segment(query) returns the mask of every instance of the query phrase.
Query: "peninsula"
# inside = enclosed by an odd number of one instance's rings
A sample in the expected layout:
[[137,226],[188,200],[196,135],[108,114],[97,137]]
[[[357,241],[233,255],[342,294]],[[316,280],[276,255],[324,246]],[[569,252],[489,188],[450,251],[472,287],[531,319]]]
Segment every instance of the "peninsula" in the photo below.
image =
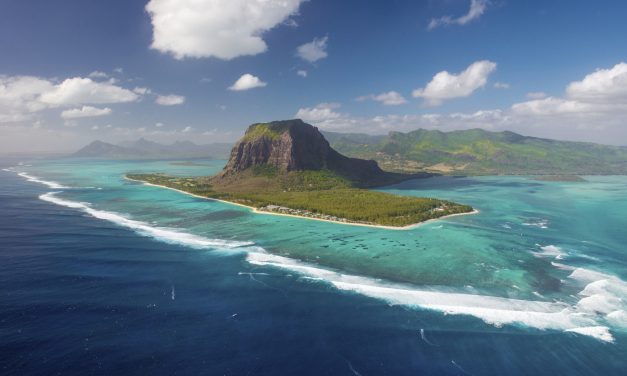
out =
[[250,207],[259,212],[293,216],[351,224],[400,228],[414,225],[431,219],[474,212],[472,207],[434,198],[421,198],[395,195],[366,189],[430,175],[425,173],[409,175],[382,171],[375,161],[347,157],[334,150],[317,128],[297,119],[292,120],[253,124],[233,148],[228,162],[221,173],[212,177],[177,177],[160,174],[127,174],[128,179],[174,189],[200,197],[219,200]]

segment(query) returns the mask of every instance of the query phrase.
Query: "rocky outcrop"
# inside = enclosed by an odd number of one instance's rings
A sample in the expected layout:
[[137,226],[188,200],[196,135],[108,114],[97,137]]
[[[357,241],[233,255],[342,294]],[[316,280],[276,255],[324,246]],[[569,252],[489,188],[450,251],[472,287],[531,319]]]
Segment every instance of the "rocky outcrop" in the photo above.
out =
[[327,141],[317,128],[298,119],[294,120],[279,121],[251,125],[242,139],[237,142],[231,152],[230,158],[221,175],[226,176],[233,175],[257,165],[267,165],[275,167],[280,173],[287,173],[292,171],[315,170],[327,169],[356,182],[363,183],[370,182],[375,183],[389,175],[380,169],[375,161],[346,157],[331,148]]

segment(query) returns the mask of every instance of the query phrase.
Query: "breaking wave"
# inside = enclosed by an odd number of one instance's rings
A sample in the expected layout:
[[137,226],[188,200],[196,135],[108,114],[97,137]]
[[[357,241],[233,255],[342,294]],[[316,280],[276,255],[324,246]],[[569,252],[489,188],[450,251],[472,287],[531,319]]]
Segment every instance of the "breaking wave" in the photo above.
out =
[[[580,299],[575,305],[563,303],[514,299],[483,295],[414,288],[410,286],[385,282],[378,279],[346,274],[305,263],[285,257],[267,253],[263,248],[255,246],[253,242],[233,241],[207,238],[171,228],[153,226],[145,222],[131,219],[121,214],[92,208],[89,203],[73,201],[57,197],[58,192],[50,192],[38,196],[41,200],[65,207],[80,210],[91,216],[128,228],[143,236],[151,237],[168,243],[182,245],[197,249],[234,250],[246,253],[246,259],[250,264],[280,268],[296,272],[309,279],[327,283],[339,290],[355,293],[382,300],[392,304],[416,307],[452,315],[471,315],[497,327],[505,325],[519,325],[543,330],[549,329],[575,333],[596,338],[602,341],[614,342],[609,326],[627,328],[627,308],[623,297],[627,296],[627,283],[616,277],[582,268],[568,268],[573,271],[568,278],[581,286]],[[49,182],[21,173],[21,177],[55,187],[62,187],[59,183]],[[557,246],[542,247],[543,251],[555,257],[561,251]]]
[[[594,280],[597,284],[600,278],[610,278],[621,287],[616,291],[603,284],[597,285],[602,291],[595,290],[609,302],[605,313],[593,308],[593,301],[587,301],[586,297],[595,296],[588,285],[581,293],[582,299],[575,305],[551,302],[513,299],[482,295],[412,288],[404,285],[388,283],[376,279],[344,274],[310,265],[288,258],[261,252],[247,253],[247,260],[250,264],[282,268],[297,272],[311,279],[325,281],[340,290],[348,291],[383,300],[393,304],[418,307],[454,315],[468,315],[476,317],[489,324],[499,327],[507,324],[520,325],[543,330],[548,329],[567,331],[593,337],[606,342],[612,342],[613,338],[607,325],[621,324],[625,317],[624,304],[616,294],[627,293],[623,288],[627,288],[624,282],[617,278],[597,273]],[[584,271],[580,271],[570,276],[575,278]]]
[[107,211],[94,209],[87,203],[66,200],[56,197],[57,192],[49,192],[38,197],[42,200],[70,208],[81,210],[90,215],[96,218],[109,221],[121,226],[131,229],[141,235],[155,238],[171,244],[178,244],[187,246],[198,249],[233,249],[252,245],[252,242],[246,242],[232,241],[217,239],[211,239],[170,228],[153,226],[145,222],[129,219],[120,214]]
[[47,186],[53,189],[63,189],[70,188],[53,181],[49,181],[43,180],[37,177],[30,175],[25,172],[21,172],[17,174],[22,177],[31,182],[39,183]]

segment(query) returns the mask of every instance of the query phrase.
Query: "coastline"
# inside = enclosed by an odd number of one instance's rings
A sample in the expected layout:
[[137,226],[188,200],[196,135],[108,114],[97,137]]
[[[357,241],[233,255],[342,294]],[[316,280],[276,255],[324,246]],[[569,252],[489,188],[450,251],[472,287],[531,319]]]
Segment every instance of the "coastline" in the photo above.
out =
[[411,230],[429,222],[459,216],[477,214],[481,212],[473,207],[473,211],[466,213],[455,213],[405,226],[399,227],[353,222],[344,222],[312,217],[303,216],[259,210],[255,207],[229,201],[208,197],[198,195],[175,188],[146,182],[144,181],[134,179],[124,176],[124,179],[145,185],[155,187],[167,189],[205,200],[215,201],[231,205],[234,205],[246,208],[257,214],[281,216],[326,222],[336,224],[366,227],[393,230]]

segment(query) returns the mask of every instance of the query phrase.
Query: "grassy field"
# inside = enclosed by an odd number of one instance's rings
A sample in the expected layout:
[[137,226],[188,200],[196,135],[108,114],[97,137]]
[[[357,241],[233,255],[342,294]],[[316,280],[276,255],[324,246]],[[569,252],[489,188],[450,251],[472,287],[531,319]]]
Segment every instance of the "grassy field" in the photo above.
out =
[[328,171],[305,171],[279,175],[271,169],[258,168],[243,179],[240,175],[236,180],[216,182],[210,178],[188,178],[174,177],[161,174],[128,174],[127,178],[177,189],[204,197],[228,201],[260,209],[273,205],[296,210],[304,216],[329,216],[349,222],[378,225],[401,227],[448,215],[472,212],[472,207],[438,199],[401,196],[351,187],[350,183]]

